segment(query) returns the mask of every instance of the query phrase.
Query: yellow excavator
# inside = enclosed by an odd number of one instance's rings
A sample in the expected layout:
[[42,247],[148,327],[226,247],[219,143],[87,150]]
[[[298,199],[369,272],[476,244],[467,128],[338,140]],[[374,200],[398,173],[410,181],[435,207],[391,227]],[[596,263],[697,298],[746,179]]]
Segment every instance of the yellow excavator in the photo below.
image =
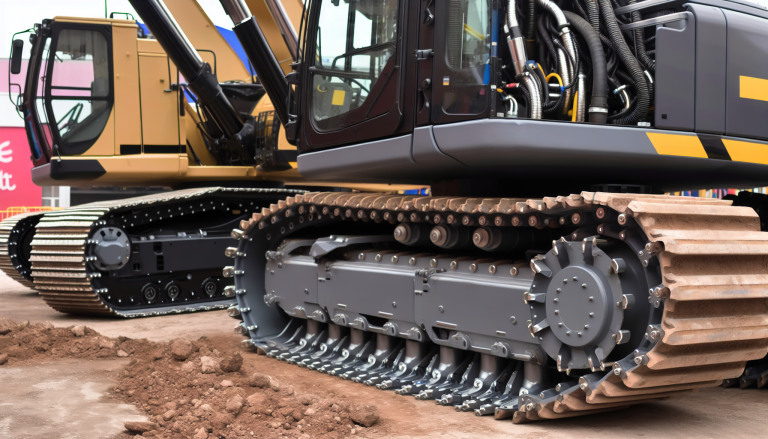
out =
[[[228,282],[220,273],[231,227],[279,198],[298,191],[281,189],[285,183],[307,185],[296,170],[296,148],[288,143],[263,88],[194,0],[172,0],[163,5],[177,33],[184,36],[184,48],[196,66],[180,70],[154,37],[132,20],[59,17],[41,22],[32,36],[31,58],[21,105],[34,163],[31,176],[37,185],[106,186],[169,186],[180,190],[116,202],[93,203],[55,212],[14,217],[0,225],[0,267],[20,281],[35,286],[47,303],[59,311],[139,316],[230,307],[235,301],[223,293]],[[255,1],[251,2],[262,18],[272,50],[286,61],[280,67],[288,72],[292,55],[285,40],[296,39],[290,21],[298,21],[303,9],[300,1],[283,4]],[[368,189],[393,190],[404,186],[368,185]],[[88,267],[88,261],[110,271],[107,276]],[[278,13],[287,20],[281,26],[270,17]],[[184,216],[183,224],[173,218]],[[339,186],[325,181],[322,186]],[[66,83],[74,76],[78,83]]]

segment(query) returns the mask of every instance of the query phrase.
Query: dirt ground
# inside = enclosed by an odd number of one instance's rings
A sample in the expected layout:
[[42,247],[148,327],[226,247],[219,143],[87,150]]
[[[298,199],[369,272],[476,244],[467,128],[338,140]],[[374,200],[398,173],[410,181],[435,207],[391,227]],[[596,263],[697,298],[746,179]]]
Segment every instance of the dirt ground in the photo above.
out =
[[[376,425],[340,437],[397,438],[563,438],[686,437],[765,437],[765,419],[768,414],[768,392],[755,389],[746,390],[715,388],[669,401],[645,404],[623,411],[551,422],[515,425],[508,421],[495,421],[490,417],[479,417],[408,397],[403,397],[282,363],[244,350],[241,372],[216,377],[216,381],[232,376],[236,388],[242,385],[246,395],[257,391],[244,382],[255,372],[268,375],[283,385],[291,385],[296,395],[313,395],[325,401],[339,401],[343,404],[374,404],[380,416]],[[135,408],[118,389],[128,388],[124,367],[141,378],[138,366],[127,366],[140,355],[136,353],[120,359],[51,359],[43,363],[14,365],[14,360],[0,367],[0,438],[129,438],[122,422],[157,418],[159,408],[141,403]],[[131,320],[82,318],[63,315],[50,310],[37,295],[0,274],[0,318],[37,323],[48,321],[58,328],[85,325],[107,337],[146,338],[155,342],[166,342],[179,337],[194,341],[205,335],[210,346],[224,353],[237,351],[241,338],[232,333],[235,322],[222,311]],[[252,436],[245,431],[243,437],[281,437],[285,430],[261,430]],[[177,367],[168,359],[163,359],[166,365],[155,369],[163,373],[171,373]],[[155,382],[155,389],[172,389],[173,383],[159,385]],[[205,392],[206,382],[196,386]],[[238,389],[224,389],[234,395]],[[203,349],[196,357],[208,352]]]

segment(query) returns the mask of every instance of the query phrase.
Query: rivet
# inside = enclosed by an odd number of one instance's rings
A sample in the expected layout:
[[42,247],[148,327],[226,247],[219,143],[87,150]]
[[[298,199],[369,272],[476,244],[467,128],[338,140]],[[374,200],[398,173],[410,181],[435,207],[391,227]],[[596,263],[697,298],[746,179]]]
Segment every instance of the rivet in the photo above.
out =
[[589,296],[589,301],[593,301],[594,300],[594,296]]
[[518,268],[516,267],[512,267],[510,270],[510,275],[515,276],[519,275],[518,274]]
[[444,312],[444,308],[441,304],[438,308],[439,312],[443,313]]
[[516,324],[516,318],[513,316],[510,317],[510,321],[512,324]]
[[558,324],[558,327],[562,327],[563,325],[562,321],[561,323],[560,321]]
[[589,325],[584,325],[584,328],[585,330],[589,328]]
[[584,282],[581,286],[583,287],[581,288],[587,288],[587,284],[585,283]]
[[392,255],[391,262],[393,263],[397,263],[399,259],[400,258],[396,255],[394,255],[393,257]]
[[583,333],[579,332],[576,334],[580,337],[583,335],[581,334]]
[[410,258],[409,261],[409,265],[413,266],[414,265],[416,264],[416,259],[414,258]]
[[556,291],[558,293],[562,292],[561,291],[561,288],[557,288]]
[[566,335],[569,336],[571,335],[571,331],[566,331]]
[[471,264],[469,268],[472,273],[473,271],[473,273],[477,271],[477,264],[473,263],[474,264]]
[[555,310],[554,313],[555,315],[559,315],[559,310]]
[[375,259],[376,262],[381,262],[382,258],[382,255],[381,254],[377,254],[374,259]]
[[497,269],[495,265],[490,265],[489,268],[489,273],[494,274],[496,273]]
[[436,267],[438,262],[437,259],[432,259],[430,262],[430,266],[434,268],[435,267]]
[[593,318],[594,317],[594,313],[592,312],[589,313],[590,318]]
[[450,264],[451,271],[452,270],[456,270],[458,266],[458,265],[457,261],[452,261]]
[[554,303],[558,303],[558,298],[555,298],[553,299]]
[[577,281],[578,279],[577,275],[576,277],[575,275],[573,278],[573,281]]
[[358,259],[361,261],[364,261],[365,259],[365,253],[361,253],[358,255]]
[[396,302],[392,302],[392,307],[395,308],[396,308],[397,304]]

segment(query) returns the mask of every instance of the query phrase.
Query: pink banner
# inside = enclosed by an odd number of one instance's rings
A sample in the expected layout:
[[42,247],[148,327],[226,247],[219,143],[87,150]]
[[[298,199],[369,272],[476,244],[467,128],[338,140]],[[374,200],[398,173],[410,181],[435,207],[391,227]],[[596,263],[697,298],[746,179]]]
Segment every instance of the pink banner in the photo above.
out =
[[9,207],[22,206],[40,206],[42,202],[41,188],[32,183],[31,174],[32,164],[26,134],[24,128],[14,127],[0,128],[0,210],[4,210]]

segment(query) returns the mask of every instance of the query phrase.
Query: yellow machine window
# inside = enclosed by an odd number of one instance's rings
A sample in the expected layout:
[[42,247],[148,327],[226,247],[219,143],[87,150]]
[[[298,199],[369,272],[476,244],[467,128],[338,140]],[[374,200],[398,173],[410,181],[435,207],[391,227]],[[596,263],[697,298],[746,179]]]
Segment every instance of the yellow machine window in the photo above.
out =
[[[47,93],[51,123],[57,135],[59,146],[66,152],[68,147],[76,147],[90,144],[99,137],[109,118],[111,110],[110,83],[111,81],[108,42],[103,33],[97,30],[77,29],[62,29],[54,39],[55,46],[49,66],[51,70],[49,87]],[[79,153],[74,151],[69,149],[69,153]]]

